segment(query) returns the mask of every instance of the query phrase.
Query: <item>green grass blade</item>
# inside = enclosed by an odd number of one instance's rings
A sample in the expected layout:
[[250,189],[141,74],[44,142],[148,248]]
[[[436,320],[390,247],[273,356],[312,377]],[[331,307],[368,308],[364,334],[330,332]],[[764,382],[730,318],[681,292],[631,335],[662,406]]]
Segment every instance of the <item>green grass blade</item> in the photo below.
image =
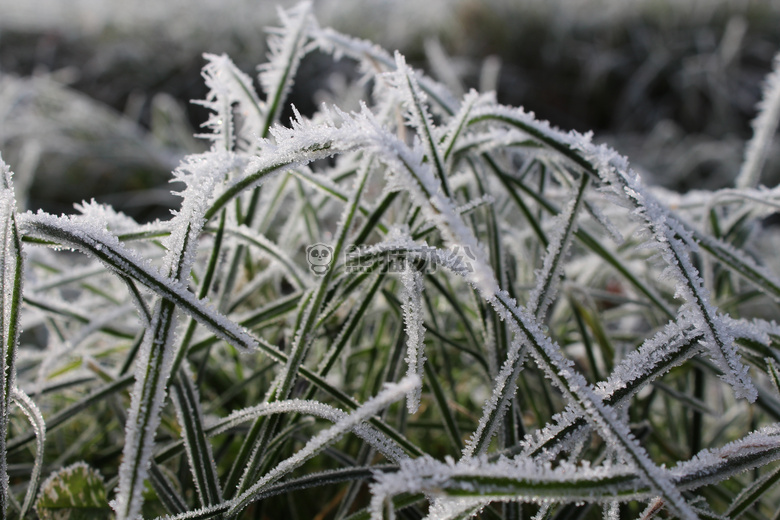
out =
[[245,226],[237,228],[229,227],[225,228],[225,233],[237,238],[248,245],[255,247],[261,250],[285,268],[285,269],[298,289],[305,289],[310,283],[309,278],[306,274],[302,273],[298,267],[287,254],[280,250],[278,246],[264,236],[257,233]]
[[425,375],[428,384],[433,392],[434,397],[440,412],[445,429],[455,449],[460,452],[463,448],[463,443],[460,432],[452,412],[441,384],[435,372],[434,372],[430,362],[424,364]]
[[260,67],[260,82],[267,96],[266,101],[267,107],[264,120],[264,125],[261,137],[266,137],[270,126],[278,120],[283,107],[283,102],[291,89],[296,72],[301,60],[307,51],[305,45],[309,35],[311,22],[311,3],[303,2],[296,7],[288,11],[278,11],[283,23],[282,35],[273,35],[268,41],[271,52],[268,63]]
[[[454,447],[458,450],[463,450],[463,444],[460,432],[449,405],[446,396],[439,380],[430,362],[425,362],[423,366],[426,382],[433,392],[434,398],[437,404],[442,419],[443,425]],[[384,293],[386,299],[392,304],[395,313],[400,319],[402,303],[390,293],[386,291]]]
[[771,358],[765,358],[766,366],[767,367],[766,371],[769,376],[770,381],[776,392],[780,395],[780,368],[775,360]]
[[336,422],[332,427],[319,433],[294,455],[278,464],[267,474],[243,492],[233,500],[228,515],[233,515],[243,509],[250,503],[256,500],[258,495],[263,489],[317,454],[328,445],[332,443],[350,429],[373,416],[385,407],[401,398],[421,382],[413,377],[408,377],[395,385],[389,385],[379,394],[369,400],[352,413]]
[[[541,498],[554,503],[592,502],[596,498],[622,501],[647,500],[656,493],[647,484],[642,476],[630,466],[611,467],[609,471],[593,468],[565,464],[554,469],[529,459],[516,459],[511,465],[501,462],[493,464],[482,461],[476,464],[472,461],[452,465],[428,458],[404,461],[399,472],[378,474],[377,481],[372,487],[374,494],[372,505],[375,514],[379,505],[386,499],[412,491],[435,491],[437,495],[461,498],[471,497],[496,501],[519,501],[536,502]],[[752,433],[719,449],[703,451],[694,459],[679,464],[670,470],[663,470],[672,484],[683,490],[691,491],[723,481],[748,470],[780,459],[780,440],[778,426],[774,425]]]
[[158,497],[166,509],[171,514],[179,514],[187,511],[188,507],[184,499],[180,495],[173,485],[157,464],[152,463],[149,472],[149,479]]
[[[132,384],[134,376],[130,373],[110,383],[102,386],[76,402],[51,416],[46,420],[47,430],[52,431],[94,404],[101,401],[127,387]],[[13,452],[19,449],[35,438],[35,434],[31,432],[13,437],[9,442],[7,448],[9,452]]]
[[755,504],[761,500],[773,486],[780,482],[780,466],[778,466],[745,488],[730,505],[724,516],[733,520],[737,518]]
[[16,373],[15,362],[19,343],[21,306],[22,302],[23,260],[21,242],[17,224],[16,205],[9,167],[0,159],[0,248],[0,324],[0,393],[0,468],[0,518],[6,518],[8,506],[7,441],[10,407],[14,394]]
[[590,419],[602,435],[611,441],[615,447],[621,450],[623,455],[635,464],[656,492],[662,495],[670,506],[679,514],[687,518],[697,518],[679,492],[658,467],[653,464],[647,453],[630,432],[627,425],[618,419],[613,409],[603,403],[602,399],[592,392],[581,374],[574,370],[570,361],[565,358],[558,347],[542,334],[539,327],[529,315],[520,309],[503,293],[499,293],[494,304],[499,310],[504,309],[506,318],[512,320],[516,325],[519,333],[529,347],[537,363],[558,388],[566,394],[570,402],[580,408]]
[[[294,382],[310,345],[312,331],[334,274],[333,265],[320,276],[309,303],[302,307],[289,357],[277,386],[268,397],[269,401],[288,398]],[[231,477],[225,485],[226,489],[231,489],[235,484],[238,468],[244,468],[238,487],[239,495],[249,489],[249,483],[255,479],[261,459],[259,451],[264,447],[274,433],[278,425],[277,418],[273,417],[269,422],[259,419],[253,426],[242,445],[241,454],[236,460],[231,471]],[[343,213],[331,252],[331,257],[336,259],[340,258],[359,205],[362,193],[371,170],[373,161],[368,157],[361,166],[357,184]]]
[[444,153],[439,146],[440,139],[435,135],[436,129],[433,124],[431,116],[424,102],[424,95],[420,88],[415,74],[407,65],[405,59],[400,53],[396,52],[395,60],[397,79],[397,87],[402,93],[402,105],[406,108],[409,119],[422,142],[426,157],[431,164],[440,183],[445,197],[452,197],[448,179]]
[[[577,229],[575,235],[579,241],[606,261],[628,281],[633,286],[648,298],[658,309],[663,311],[667,318],[672,318],[676,313],[650,286],[643,282],[626,267],[624,262],[622,262],[591,234],[583,229]],[[511,195],[515,192],[509,186],[515,186],[531,197],[547,211],[553,214],[558,214],[560,210],[523,183],[516,179],[510,177],[497,168],[493,169],[508,189]],[[543,232],[539,230],[537,235]],[[530,214],[527,210],[523,212]],[[520,200],[518,196],[516,200]]]
[[693,237],[700,246],[720,262],[752,284],[759,290],[776,300],[780,302],[780,280],[766,268],[756,264],[753,260],[743,253],[719,239],[704,234],[697,230],[693,229]]
[[446,161],[452,157],[455,146],[459,139],[464,133],[466,129],[470,115],[475,106],[481,102],[484,102],[486,96],[481,96],[473,90],[465,95],[458,111],[448,123],[445,136],[442,142],[443,158]]
[[45,238],[61,245],[78,249],[98,259],[111,270],[122,276],[129,276],[158,295],[175,303],[175,305],[214,332],[220,338],[237,347],[249,350],[256,349],[256,342],[247,332],[201,302],[178,282],[162,275],[151,267],[134,253],[117,242],[116,238],[103,231],[92,229],[85,229],[71,222],[67,218],[28,214],[23,222],[25,233]]
[[201,506],[207,506],[219,504],[222,497],[211,445],[205,432],[204,419],[197,390],[193,384],[192,377],[188,370],[182,368],[178,372],[172,386],[178,419],[183,428],[183,438],[190,470],[194,478]]
[[554,227],[556,231],[554,236],[550,240],[542,269],[538,276],[539,281],[529,297],[529,302],[527,306],[528,311],[533,313],[539,319],[543,319],[556,291],[555,287],[558,280],[562,275],[561,268],[563,260],[568,252],[571,239],[576,230],[576,222],[579,211],[583,204],[585,192],[589,183],[589,176],[582,175],[576,194],[571,200],[568,206],[560,215],[560,220],[555,223]]
[[37,495],[44,463],[44,450],[47,427],[39,408],[35,404],[25,393],[14,387],[13,394],[14,402],[21,408],[30,421],[33,426],[33,430],[36,437],[36,450],[35,461],[20,512],[19,517],[24,518],[30,510]]
[[[538,275],[539,279],[535,288],[531,293],[527,309],[537,320],[541,320],[551,299],[555,284],[560,276],[561,263],[568,250],[568,245],[575,228],[577,215],[584,199],[584,194],[589,182],[588,177],[583,175],[576,195],[571,201],[566,211],[561,214],[561,218],[555,236],[550,240],[542,271]],[[470,439],[464,454],[468,457],[482,454],[486,450],[492,436],[497,430],[498,425],[509,407],[516,391],[515,381],[519,375],[525,355],[515,343],[506,349],[507,360],[496,377],[493,395],[483,409],[483,414],[478,428]],[[504,326],[500,322],[496,326]]]
[[128,415],[125,444],[119,476],[119,488],[115,508],[118,519],[131,519],[137,516],[141,509],[144,482],[148,475],[148,470],[156,429],[159,423],[169,374],[166,369],[171,367],[174,343],[173,330],[176,324],[174,317],[174,304],[167,300],[161,300],[155,309],[152,325],[140,350],[134,386],[131,396],[131,407]]
[[687,252],[692,237],[681,240],[680,234],[691,234],[690,226],[686,226],[664,206],[645,190],[636,174],[629,169],[627,161],[612,150],[594,146],[590,141],[590,137],[574,133],[566,134],[534,119],[532,114],[525,113],[522,109],[515,110],[498,107],[475,112],[470,124],[482,121],[492,120],[516,127],[538,139],[582,168],[584,172],[609,186],[632,206],[654,236],[654,242],[661,252],[670,272],[676,281],[676,291],[692,306],[691,310],[697,314],[706,333],[705,340],[714,362],[720,366],[725,378],[732,386],[738,396],[753,400],[758,395],[747,373],[747,368],[741,363],[729,331],[725,327],[709,299],[697,270],[693,266]]

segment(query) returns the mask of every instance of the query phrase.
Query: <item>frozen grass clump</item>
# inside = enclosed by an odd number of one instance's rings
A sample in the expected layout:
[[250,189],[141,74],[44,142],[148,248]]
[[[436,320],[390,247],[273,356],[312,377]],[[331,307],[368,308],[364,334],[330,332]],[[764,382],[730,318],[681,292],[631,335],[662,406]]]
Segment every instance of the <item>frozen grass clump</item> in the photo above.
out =
[[[779,506],[780,328],[773,320],[780,297],[780,280],[752,245],[772,238],[758,223],[778,208],[779,191],[757,186],[775,115],[775,72],[755,126],[762,144],[749,147],[750,169],[734,189],[681,195],[647,187],[626,158],[585,134],[559,130],[522,109],[499,105],[491,93],[456,94],[407,64],[404,56],[319,26],[306,2],[280,14],[257,85],[226,56],[207,55],[203,75],[210,92],[201,103],[212,113],[202,128],[210,150],[184,158],[173,173],[181,203],[171,219],[141,224],[106,205],[85,201],[72,216],[17,211],[9,167],[4,167],[0,206],[2,220],[2,397],[0,401],[2,509],[7,517],[74,515],[115,518],[557,518],[775,518]],[[343,91],[350,97],[362,84],[364,101],[355,112],[326,104],[308,118],[298,113],[287,125],[278,121],[302,59],[314,51],[353,63],[363,80]]]

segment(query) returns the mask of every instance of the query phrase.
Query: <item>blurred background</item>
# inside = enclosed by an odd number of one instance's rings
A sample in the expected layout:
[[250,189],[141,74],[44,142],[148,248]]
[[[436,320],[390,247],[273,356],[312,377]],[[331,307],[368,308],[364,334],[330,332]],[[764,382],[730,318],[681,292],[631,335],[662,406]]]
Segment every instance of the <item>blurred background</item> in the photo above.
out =
[[[523,106],[563,129],[593,130],[598,140],[607,142],[628,156],[649,182],[682,191],[730,186],[739,168],[763,81],[780,46],[780,1],[764,0],[314,0],[314,8],[320,24],[403,52],[409,61],[450,86],[457,93],[469,88],[496,89],[500,102]],[[170,198],[169,174],[184,154],[202,150],[206,145],[192,137],[206,117],[205,110],[189,103],[207,93],[200,75],[204,52],[226,53],[248,74],[265,60],[265,27],[278,25],[276,6],[289,7],[296,2],[239,0],[0,0],[0,151],[15,173],[18,198],[27,208],[69,213],[73,202],[91,198],[110,203],[143,221],[164,215],[179,200]],[[291,100],[306,115],[322,100],[331,100],[349,91],[357,76],[352,66],[312,53],[303,64]],[[776,139],[761,182],[773,186],[780,178],[780,139]]]

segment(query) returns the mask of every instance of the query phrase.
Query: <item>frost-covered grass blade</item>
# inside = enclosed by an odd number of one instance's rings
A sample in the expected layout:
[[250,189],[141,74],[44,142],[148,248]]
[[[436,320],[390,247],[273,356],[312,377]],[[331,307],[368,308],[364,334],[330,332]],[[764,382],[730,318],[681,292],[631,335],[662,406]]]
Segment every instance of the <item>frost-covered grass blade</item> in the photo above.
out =
[[[0,430],[5,517],[30,510],[42,476],[65,497],[82,481],[95,485],[97,514],[108,515],[107,497],[120,518],[388,518],[550,520],[674,517],[770,519],[778,507],[780,340],[776,306],[780,293],[776,263],[764,253],[776,238],[768,215],[779,207],[777,191],[756,187],[777,122],[777,69],[770,75],[736,188],[678,195],[648,186],[623,157],[588,134],[562,131],[520,108],[499,105],[497,93],[466,93],[442,52],[427,46],[456,93],[422,73],[415,60],[320,26],[313,15],[319,5],[306,2],[280,13],[256,81],[225,55],[206,54],[204,67],[207,151],[187,156],[173,172],[182,202],[171,218],[140,224],[107,205],[84,201],[73,215],[18,213],[7,167],[0,192],[2,333]],[[321,85],[329,105],[289,107],[310,59],[321,72],[332,57],[339,77]],[[37,510],[48,511],[59,503],[48,494]],[[12,397],[30,418],[33,427],[11,407]],[[110,477],[107,488],[92,467]]]
[[[15,363],[18,349],[22,298],[23,264],[21,241],[17,223],[16,202],[14,195],[10,168],[0,159],[0,248],[0,324],[0,393],[0,516],[5,517],[8,506],[8,480],[6,450],[6,442],[8,431],[10,407],[16,391],[16,370]],[[28,510],[30,505],[26,499],[23,507]],[[38,472],[41,464],[36,464]]]

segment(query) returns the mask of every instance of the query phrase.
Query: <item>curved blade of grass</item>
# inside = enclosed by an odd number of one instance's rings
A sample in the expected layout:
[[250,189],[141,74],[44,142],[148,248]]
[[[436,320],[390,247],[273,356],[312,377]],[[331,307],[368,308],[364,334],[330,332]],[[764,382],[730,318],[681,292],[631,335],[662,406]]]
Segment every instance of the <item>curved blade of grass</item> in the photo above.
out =
[[[282,105],[292,86],[296,72],[301,60],[308,50],[305,46],[309,31],[314,22],[311,17],[311,3],[303,2],[287,12],[280,9],[278,13],[283,25],[268,38],[270,53],[268,62],[260,67],[259,81],[266,95],[266,102],[262,108],[257,97],[248,79],[233,66],[230,71],[237,80],[239,100],[249,99],[258,111],[249,118],[257,127],[249,127],[252,140],[257,136],[264,138],[268,137],[270,128],[278,119],[282,110]],[[245,253],[243,245],[239,245],[233,252],[228,275],[222,284],[222,295],[219,308],[223,310],[227,308],[228,299],[236,279],[240,263]],[[250,183],[254,187],[246,213],[242,215],[238,204],[236,208],[238,213],[237,220],[240,224],[251,226],[256,216],[257,205],[260,198],[259,185],[264,179],[260,178]],[[213,205],[205,216],[206,221],[210,220],[219,208]],[[233,197],[229,197],[223,200],[223,206]]]
[[[52,431],[64,423],[92,405],[116,393],[131,384],[134,378],[133,374],[127,374],[111,383],[104,385],[78,401],[51,416],[46,420],[47,430]],[[12,437],[7,447],[9,453],[17,450],[35,438],[35,434],[31,432]]]
[[[133,520],[140,512],[143,501],[144,482],[148,475],[157,428],[160,424],[173,364],[182,348],[173,335],[179,321],[176,312],[176,301],[160,297],[155,308],[149,328],[139,351],[133,390],[126,425],[123,455],[118,474],[119,482],[116,500],[112,505],[119,520]],[[184,200],[171,222],[171,234],[164,244],[167,251],[164,258],[165,277],[170,280],[169,286],[178,286],[188,279],[197,250],[199,236],[204,223],[203,216],[207,201],[217,182],[233,168],[231,155],[213,154],[187,157],[175,172],[177,180],[184,182],[186,187],[180,194]],[[94,235],[99,235],[99,227],[91,225]],[[82,232],[82,238],[92,235]],[[111,245],[118,246],[118,240]],[[103,247],[95,247],[102,252]],[[225,319],[228,326],[232,323]]]
[[[598,385],[597,390],[602,396],[605,404],[615,408],[621,408],[643,388],[648,384],[666,373],[674,367],[680,365],[700,352],[699,342],[701,338],[699,334],[681,331],[677,325],[671,323],[652,338],[645,341],[638,351],[625,359],[616,366],[612,376],[605,382]],[[572,435],[586,435],[581,429],[587,427],[588,423],[586,417],[580,414],[572,415],[563,414],[556,423],[543,429],[538,436],[527,437],[524,452],[527,456],[537,456],[544,451],[554,452],[557,446],[568,443]],[[661,344],[665,348],[657,348]]]
[[425,104],[424,94],[421,90],[414,72],[408,67],[404,58],[400,53],[395,52],[396,86],[402,93],[402,104],[406,109],[408,118],[422,142],[427,160],[431,163],[434,171],[439,180],[445,197],[452,197],[449,184],[444,154],[439,147],[440,139],[435,136],[435,128],[430,114]]
[[374,465],[376,466],[353,467],[342,468],[309,474],[296,478],[289,479],[281,483],[269,486],[262,491],[257,496],[257,500],[261,500],[269,497],[293,492],[301,490],[324,486],[345,482],[351,482],[370,479],[378,472],[391,472],[398,469],[398,466],[392,465]]
[[734,501],[730,504],[725,516],[733,520],[737,518],[749,508],[766,496],[768,490],[777,484],[780,480],[780,465],[743,489]]
[[716,259],[749,282],[756,288],[776,301],[780,301],[780,280],[766,268],[757,264],[748,256],[719,239],[705,234],[693,228],[692,236],[701,247]]
[[[205,429],[209,436],[214,436],[225,432],[260,417],[283,414],[304,414],[325,419],[335,424],[345,418],[348,414],[340,410],[319,402],[296,399],[269,402],[235,411],[227,416],[216,421]],[[352,432],[359,436],[390,460],[397,461],[406,457],[397,444],[380,432],[366,424],[362,424],[352,428]]]
[[188,509],[186,502],[180,495],[173,485],[157,464],[152,463],[149,472],[149,479],[158,497],[168,512],[172,514],[178,514],[182,513]]
[[470,115],[475,106],[489,100],[492,100],[493,95],[481,95],[474,90],[472,90],[464,96],[458,111],[447,124],[447,128],[441,144],[443,151],[443,159],[446,161],[452,157],[455,145],[464,133],[467,126]]
[[[312,30],[312,36],[321,51],[333,54],[338,58],[345,55],[362,62],[366,63],[366,70],[373,70],[375,75],[387,71],[395,70],[395,62],[391,54],[379,46],[367,40],[363,40],[340,33],[331,28]],[[433,100],[437,103],[442,110],[449,114],[454,114],[457,109],[457,102],[450,93],[436,82],[422,75],[417,75],[417,79],[423,91]]]
[[576,406],[589,417],[600,433],[614,446],[621,451],[623,456],[637,467],[654,490],[662,495],[670,506],[679,514],[690,519],[697,518],[679,492],[658,467],[654,465],[646,452],[632,435],[627,425],[618,419],[613,409],[591,390],[581,374],[574,369],[572,363],[564,357],[558,346],[553,344],[549,338],[542,334],[539,326],[531,316],[517,307],[504,292],[499,292],[491,304],[517,327],[517,333],[528,346],[537,363],[545,372],[547,376],[568,398],[569,402]]
[[[669,318],[674,317],[676,313],[669,306],[652,288],[638,279],[629,269],[592,235],[583,229],[577,229],[575,233],[576,238],[587,247],[606,261],[616,270],[633,286],[648,298],[660,310]],[[496,173],[507,188],[511,196],[518,204],[522,203],[522,207],[518,206],[529,219],[531,219],[530,212],[525,205],[510,186],[510,184],[515,186],[531,197],[547,211],[553,214],[557,214],[561,211],[540,195],[520,181],[508,175],[500,169],[496,163],[490,159],[491,169]],[[536,234],[541,237],[545,236],[540,228]],[[543,241],[546,247],[546,236]],[[536,219],[528,221],[533,223]]]
[[[314,372],[304,366],[300,366],[298,370],[300,375],[307,379],[319,389],[336,400],[342,406],[350,410],[355,410],[361,405],[355,399],[331,384]],[[379,418],[371,418],[368,422],[377,430],[396,443],[411,456],[417,457],[422,456],[424,452],[400,433]],[[261,349],[274,361],[284,364],[288,360],[288,356],[277,348],[261,339],[259,343]],[[183,444],[179,442],[174,442],[158,454],[155,460],[161,462],[183,449]],[[126,385],[132,380],[128,378]]]
[[[433,492],[440,496],[487,498],[491,500],[536,502],[541,498],[557,503],[605,501],[645,500],[653,496],[654,490],[646,485],[642,476],[627,466],[606,468],[602,467],[590,468],[563,464],[555,469],[524,459],[493,464],[477,459],[455,465],[436,461],[428,457],[401,462],[400,472],[379,474],[372,490],[376,494],[371,506],[377,519],[377,506],[383,499],[407,492]],[[684,490],[693,490],[720,482],[750,469],[780,459],[780,442],[778,424],[752,433],[719,449],[702,451],[693,459],[679,464],[670,470],[663,470],[674,485]]]
[[266,237],[245,226],[236,228],[232,227],[226,227],[225,233],[233,236],[250,245],[258,248],[265,252],[277,262],[283,266],[294,282],[297,288],[302,290],[309,285],[308,276],[302,273],[295,263],[279,247]]
[[221,492],[215,462],[210,443],[205,432],[203,421],[203,415],[197,390],[194,386],[191,375],[183,366],[178,372],[172,387],[174,400],[179,421],[183,428],[183,440],[191,472],[195,482],[201,506],[215,505],[221,503]]
[[6,518],[8,506],[8,484],[6,444],[10,406],[14,395],[16,373],[15,362],[19,341],[23,275],[23,260],[21,242],[17,222],[16,205],[11,178],[10,168],[0,159],[0,248],[0,323],[0,392],[0,518]]
[[[648,481],[666,500],[676,512],[689,519],[697,518],[695,514],[676,488],[665,477],[659,468],[653,464],[645,451],[632,436],[627,426],[619,420],[610,407],[604,405],[600,398],[591,392],[583,377],[571,367],[571,363],[549,339],[542,333],[536,320],[516,306],[507,294],[496,287],[495,276],[483,262],[480,270],[470,274],[470,281],[482,291],[486,300],[509,321],[514,322],[518,335],[529,346],[538,364],[552,381],[574,404],[588,415],[601,433],[633,463],[637,464]],[[394,144],[393,150],[401,164],[395,167],[405,169],[416,182],[419,195],[426,198],[436,216],[440,216],[443,228],[451,228],[450,232],[470,245],[474,238],[468,234],[451,209],[451,202],[444,201],[433,190],[434,184],[427,173],[403,154],[403,145]],[[477,259],[478,266],[483,260]],[[473,250],[478,251],[476,245]]]
[[590,137],[571,132],[566,134],[550,127],[548,123],[537,121],[532,114],[525,113],[522,109],[508,109],[501,107],[477,110],[470,123],[489,120],[498,121],[521,129],[562,154],[583,169],[585,173],[593,176],[614,189],[616,194],[630,203],[652,233],[654,242],[668,266],[668,272],[676,279],[676,289],[699,319],[700,325],[706,333],[705,340],[714,361],[721,369],[727,382],[732,385],[737,396],[755,400],[757,393],[747,373],[747,368],[741,363],[730,333],[711,304],[698,272],[694,269],[686,252],[691,239],[686,238],[684,243],[677,237],[691,235],[690,226],[685,226],[646,191],[635,173],[629,169],[627,161],[608,147],[597,147],[590,142]]
[[[549,242],[547,251],[536,287],[531,293],[527,311],[534,314],[534,318],[541,321],[546,311],[546,306],[551,300],[557,280],[561,275],[561,264],[568,250],[572,235],[576,227],[576,220],[584,199],[585,191],[589,183],[589,178],[583,174],[577,193],[561,216],[555,235]],[[525,356],[520,343],[515,340],[509,345],[506,362],[497,376],[492,397],[483,408],[483,414],[478,428],[470,439],[464,452],[464,458],[483,454],[503,417],[516,391],[515,381],[519,375]]]
[[[463,446],[460,432],[451,410],[447,402],[446,396],[439,380],[430,362],[423,363],[423,368],[427,383],[431,388],[441,416],[444,428],[448,435],[453,445],[457,450],[461,450]],[[400,318],[402,314],[402,304],[393,294],[388,291],[383,291],[384,296],[391,305],[396,316]]]
[[[334,272],[332,265],[320,278],[309,302],[301,308],[289,357],[277,384],[268,397],[268,401],[288,398],[311,341],[311,335]],[[243,443],[240,452],[233,465],[225,488],[230,494],[235,487],[240,495],[249,488],[249,483],[255,479],[261,459],[261,452],[278,426],[278,417],[274,416],[268,422],[261,418],[254,423]],[[347,205],[344,209],[331,254],[333,258],[340,258],[357,209],[372,166],[372,159],[367,158],[361,166],[357,184]]]
[[[477,258],[475,272],[470,274],[470,281],[483,292],[483,297],[499,312],[516,325],[518,334],[531,347],[531,351],[540,367],[563,393],[590,417],[601,433],[633,463],[637,464],[648,481],[667,501],[674,510],[686,518],[693,519],[696,515],[678,491],[652,462],[644,450],[633,437],[625,424],[618,419],[611,408],[605,406],[599,397],[592,393],[581,375],[572,369],[571,364],[542,332],[535,319],[518,309],[505,292],[501,292],[496,285],[495,276],[481,258]],[[399,163],[393,167],[406,171],[417,184],[417,197],[424,199],[436,220],[440,220],[443,229],[448,229],[452,238],[463,240],[465,245],[471,247],[475,239],[463,226],[452,208],[451,201],[444,200],[434,189],[435,182],[427,171],[407,155],[402,144],[394,143],[391,137],[387,137],[387,152],[395,154]],[[472,252],[479,252],[475,243]]]
[[399,399],[420,383],[419,379],[412,377],[406,377],[397,384],[390,384],[376,396],[370,399],[350,414],[336,422],[332,427],[319,433],[294,455],[278,464],[267,474],[233,500],[228,515],[233,515],[242,510],[250,503],[256,500],[258,495],[263,489],[317,454],[345,433]]
[[17,388],[13,388],[13,400],[22,410],[31,422],[36,439],[36,451],[35,462],[30,477],[22,506],[20,511],[19,518],[24,518],[30,510],[37,495],[42,473],[44,460],[44,449],[47,427],[42,415],[39,409],[31,399],[23,392]]
[[[402,463],[400,472],[377,475],[377,482],[371,486],[373,495],[372,502],[374,514],[372,518],[382,519],[378,505],[388,498],[404,492],[431,492],[435,490],[438,497],[477,498],[483,500],[532,502],[540,500],[561,504],[608,499],[626,501],[641,499],[648,496],[648,489],[641,486],[641,479],[626,468],[611,468],[611,472],[600,469],[589,470],[564,466],[566,471],[545,471],[530,464],[518,465],[512,469],[505,467],[500,470],[490,466],[457,468],[428,460],[415,465]],[[446,517],[435,503],[431,508],[431,516],[435,518]]]
[[209,221],[232,200],[245,190],[258,186],[271,177],[285,171],[292,170],[316,160],[360,148],[366,141],[358,135],[352,134],[349,130],[354,130],[354,126],[348,123],[338,128],[334,125],[319,127],[318,138],[313,144],[311,138],[296,140],[291,138],[292,144],[284,139],[287,133],[303,135],[308,128],[307,124],[299,120],[290,131],[278,126],[275,131],[282,136],[277,138],[278,144],[275,149],[269,150],[250,164],[246,172],[235,180],[215,198],[203,217]]
[[253,350],[257,348],[256,342],[247,332],[204,304],[178,282],[162,275],[134,253],[120,244],[113,236],[104,231],[84,228],[66,218],[40,214],[26,214],[22,224],[25,229],[25,233],[44,238],[62,246],[75,248],[98,259],[111,270],[122,276],[129,276],[158,295],[175,303],[177,307],[204,325],[222,339],[233,345],[246,350]]

